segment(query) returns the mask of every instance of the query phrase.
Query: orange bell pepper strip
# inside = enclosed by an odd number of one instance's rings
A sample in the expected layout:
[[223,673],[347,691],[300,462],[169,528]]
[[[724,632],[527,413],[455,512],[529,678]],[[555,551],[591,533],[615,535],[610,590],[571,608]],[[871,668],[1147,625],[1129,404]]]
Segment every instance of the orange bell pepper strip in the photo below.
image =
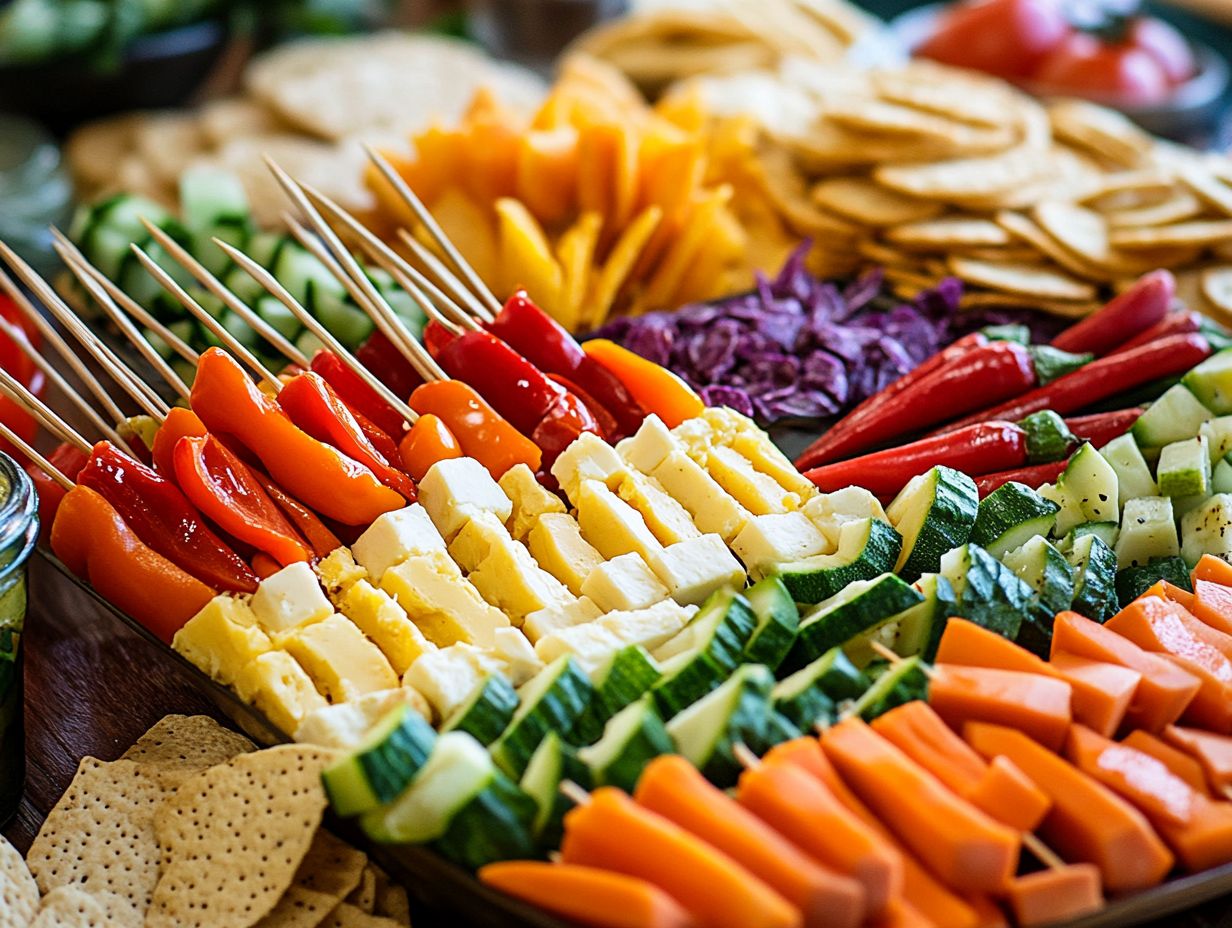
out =
[[1134,730],[1121,741],[1124,745],[1151,756],[1166,766],[1173,775],[1178,777],[1193,789],[1209,798],[1213,798],[1203,767],[1190,755],[1168,744],[1156,736],[1141,730]]
[[1047,662],[1002,635],[962,618],[950,618],[946,624],[940,640],[935,658],[935,663],[989,668],[1052,676],[1058,676]]
[[959,728],[968,721],[984,721],[1020,729],[1054,751],[1060,749],[1072,719],[1070,706],[1072,689],[1068,683],[1048,676],[982,667],[966,667],[939,663],[934,666],[929,684],[928,703],[951,726]]
[[486,865],[478,871],[479,881],[587,928],[697,928],[697,921],[672,898],[656,886],[644,880],[596,868],[536,861],[508,861]]
[[[695,767],[682,757],[671,755],[657,758],[644,769],[638,781],[634,797],[639,804],[669,820],[724,853],[783,896],[800,910],[806,926],[814,928],[858,928],[864,921],[866,910],[864,889],[856,881],[824,867],[756,815],[710,784]],[[806,773],[785,767],[815,787],[820,788]]]
[[168,644],[180,628],[209,602],[216,592],[143,543],[110,504],[97,491],[79,485],[65,496],[58,510],[51,534],[52,551],[73,573],[89,582],[98,594]]
[[668,893],[706,928],[798,928],[804,923],[800,912],[773,889],[728,857],[663,817],[644,808],[617,788],[605,787],[595,791],[587,804],[572,808],[565,816],[561,858],[564,863],[601,868],[649,881]]
[[1060,923],[1099,911],[1104,905],[1099,869],[1093,865],[1080,863],[1068,865],[1058,869],[1047,869],[1017,877],[1012,880],[1007,893],[1007,899],[1014,916],[1015,924],[1023,928]]
[[[1197,619],[1213,629],[1228,635],[1232,635],[1232,586],[1226,586],[1218,582],[1200,579],[1194,579],[1194,598],[1191,610]],[[1220,565],[1226,563],[1219,560]]]
[[380,515],[406,506],[403,496],[383,485],[370,469],[298,428],[274,400],[264,396],[235,360],[219,349],[209,349],[201,355],[192,390],[192,407],[213,434],[236,439],[258,457],[271,477],[314,510],[345,525],[368,525]]
[[542,451],[502,417],[470,385],[450,380],[424,384],[411,393],[409,405],[420,416],[431,414],[438,417],[456,439],[465,455],[480,461],[497,480],[518,463],[525,463],[535,473],[542,464]]
[[463,457],[463,451],[458,441],[442,420],[437,416],[430,413],[421,415],[403,437],[399,446],[399,452],[403,465],[416,481],[422,481],[429,469],[438,461]]
[[813,858],[857,881],[863,889],[869,916],[877,916],[884,913],[891,902],[902,895],[903,867],[901,855],[854,815],[816,779],[793,764],[773,760],[741,773],[736,797],[740,804]]
[[1192,610],[1194,594],[1162,579],[1161,579],[1141,594],[1137,599],[1156,597],[1177,603],[1187,609]]
[[314,512],[284,491],[266,475],[255,469],[250,470],[252,475],[308,544],[315,558],[325,557],[343,544],[330,528],[324,524]]
[[233,537],[268,555],[281,566],[311,559],[312,553],[282,512],[253,476],[251,470],[219,441],[208,435],[204,437],[184,436],[172,452],[176,479],[182,491],[201,512]]
[[[37,493],[40,524],[40,535],[43,540],[48,539],[57,510],[67,491],[35,464],[28,464],[25,469],[31,480]],[[77,476],[89,461],[89,456],[73,445],[61,443],[47,454],[47,460],[70,480],[75,481]]]
[[649,414],[656,414],[670,429],[701,414],[705,407],[698,394],[673,372],[607,339],[594,339],[581,343],[586,354],[604,367],[621,382],[637,404]]
[[1202,685],[1198,677],[1156,654],[1150,653],[1110,629],[1076,613],[1066,611],[1058,614],[1054,622],[1051,655],[1066,653],[1123,666],[1142,674],[1127,716],[1130,725],[1155,733],[1177,720],[1187,708]]
[[1202,767],[1212,792],[1218,795],[1229,795],[1229,789],[1232,785],[1232,738],[1191,728],[1172,725],[1163,730],[1162,737],[1169,744],[1193,757]]
[[169,479],[174,479],[175,474],[173,456],[174,450],[180,439],[186,436],[203,437],[209,434],[208,430],[197,415],[189,409],[182,407],[172,407],[155,434],[152,450],[154,467],[160,474]]
[[1132,891],[1158,885],[1172,868],[1174,858],[1141,813],[1110,790],[1024,734],[1005,727],[972,722],[964,727],[964,738],[987,759],[1006,755],[1052,799],[1052,807],[1039,829],[1041,837],[1068,862],[1091,862],[1099,868],[1104,886],[1111,892]]
[[264,580],[276,573],[283,567],[271,557],[263,552],[258,551],[254,555],[251,562],[254,571],[260,579]]
[[1060,652],[1052,657],[1050,664],[1072,688],[1072,711],[1074,720],[1107,737],[1113,736],[1120,728],[1129,710],[1142,678],[1141,673],[1119,665]]
[[1211,554],[1204,554],[1191,573],[1192,581],[1203,580],[1226,586],[1232,587],[1232,564]]

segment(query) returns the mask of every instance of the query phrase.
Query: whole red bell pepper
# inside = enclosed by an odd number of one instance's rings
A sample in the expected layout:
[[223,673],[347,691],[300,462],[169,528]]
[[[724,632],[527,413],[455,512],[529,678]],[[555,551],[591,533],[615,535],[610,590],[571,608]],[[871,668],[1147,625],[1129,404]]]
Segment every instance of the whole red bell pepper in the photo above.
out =
[[383,399],[381,395],[332,352],[327,349],[319,349],[311,360],[311,370],[323,378],[353,412],[364,417],[394,440],[401,436],[406,424],[401,413]]
[[176,485],[145,465],[129,457],[104,440],[95,445],[89,461],[78,475],[78,484],[91,488],[103,496],[144,543],[202,582],[215,589],[236,592],[256,592],[257,578],[239,555],[205,524],[198,512]]
[[[400,350],[380,331],[374,331],[355,353],[355,358],[397,396],[406,398],[424,381]],[[399,434],[397,430],[389,432],[392,436]]]
[[[50,533],[57,509],[68,491],[43,471],[38,465],[31,463],[25,468],[33,483],[38,496],[38,509],[42,533]],[[73,445],[61,443],[46,455],[48,461],[70,480],[75,481],[82,468],[89,462],[89,456]]]
[[1075,436],[1099,449],[1131,428],[1143,411],[1140,406],[1126,409],[1066,419],[1066,425]]
[[256,469],[252,469],[251,473],[253,477],[307,542],[316,558],[325,557],[342,545],[341,539],[310,509],[282,489],[267,475]]
[[1035,489],[1044,484],[1054,482],[1065,469],[1068,464],[1068,459],[1057,462],[1051,462],[974,477],[975,483],[981,499],[1007,483],[1018,482]]
[[191,502],[208,518],[233,537],[259,551],[264,552],[284,566],[291,563],[311,560],[312,553],[284,515],[244,463],[215,438],[208,436],[201,437],[186,436],[180,439],[173,452],[173,464],[178,485]]
[[1053,347],[1076,353],[1092,352],[1099,356],[1107,354],[1163,320],[1170,308],[1175,295],[1176,281],[1169,271],[1160,269],[1147,274],[1101,309],[1057,335],[1051,343]]

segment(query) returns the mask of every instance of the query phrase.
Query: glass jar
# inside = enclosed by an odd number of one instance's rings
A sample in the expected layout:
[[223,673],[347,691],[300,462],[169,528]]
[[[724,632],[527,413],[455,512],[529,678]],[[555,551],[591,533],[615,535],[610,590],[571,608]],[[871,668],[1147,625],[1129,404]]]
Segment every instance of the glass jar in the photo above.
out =
[[70,216],[72,190],[62,162],[60,150],[48,133],[34,123],[21,117],[0,113],[0,240],[4,240],[41,272],[48,273],[58,267],[49,230],[50,225],[63,225]]
[[25,754],[23,712],[22,637],[27,604],[27,562],[37,543],[39,531],[37,496],[31,479],[12,457],[0,452],[0,827],[8,822],[15,813],[21,798],[25,772]]

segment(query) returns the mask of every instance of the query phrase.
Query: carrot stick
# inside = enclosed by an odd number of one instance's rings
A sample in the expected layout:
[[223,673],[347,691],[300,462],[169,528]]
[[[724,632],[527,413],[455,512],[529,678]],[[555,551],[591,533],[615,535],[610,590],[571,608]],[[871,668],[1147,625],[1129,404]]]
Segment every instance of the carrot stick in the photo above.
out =
[[1232,738],[1221,735],[1173,725],[1164,729],[1162,737],[1166,742],[1190,755],[1202,766],[1211,789],[1215,794],[1226,794],[1232,785]]
[[1010,885],[1007,897],[1017,924],[1022,928],[1068,921],[1099,910],[1103,905],[1099,869],[1093,865],[1080,863],[1068,865],[1060,869],[1047,869],[1015,878]]
[[1142,677],[1140,673],[1122,666],[1059,652],[1051,658],[1051,666],[1072,688],[1072,711],[1074,720],[1106,736],[1112,736],[1120,727],[1129,709]]
[[1122,744],[1153,757],[1162,763],[1175,775],[1187,783],[1190,788],[1210,798],[1212,795],[1202,765],[1188,754],[1168,744],[1157,737],[1137,729],[1124,738]]
[[969,802],[1008,826],[1023,832],[1035,832],[1051,807],[1051,800],[1013,761],[1005,757],[996,757],[991,760],[983,777],[971,785],[964,795]]
[[1190,592],[1171,583],[1166,580],[1160,579],[1140,595],[1138,599],[1154,596],[1177,603],[1187,609],[1192,609],[1194,596]]
[[[1213,629],[1232,636],[1232,586],[1225,585],[1221,582],[1199,578],[1195,568],[1194,577],[1194,598],[1191,610],[1199,620]],[[1221,560],[1211,559],[1226,567],[1230,566]]]
[[991,668],[1059,677],[1046,661],[1001,635],[965,619],[951,618],[947,622],[940,640],[935,660],[939,663]]
[[1222,585],[1232,587],[1232,565],[1222,559],[1210,554],[1203,554],[1191,575],[1194,580],[1202,579]]
[[959,728],[968,721],[979,721],[1006,725],[1022,731],[1053,750],[1060,749],[1072,718],[1070,707],[1072,689],[1068,683],[1049,676],[998,669],[937,663],[934,667],[929,686],[928,702],[951,727]]

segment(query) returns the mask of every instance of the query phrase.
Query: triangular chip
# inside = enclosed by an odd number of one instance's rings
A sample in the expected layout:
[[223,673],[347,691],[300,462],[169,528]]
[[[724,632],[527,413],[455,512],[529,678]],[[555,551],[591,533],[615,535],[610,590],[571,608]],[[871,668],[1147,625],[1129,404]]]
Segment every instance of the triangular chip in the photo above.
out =
[[155,768],[164,785],[174,788],[184,781],[213,766],[224,763],[239,754],[254,750],[255,746],[248,738],[227,729],[208,716],[168,715],[155,725],[122,755],[122,759],[134,761],[145,767]]
[[39,906],[40,893],[34,878],[19,852],[0,834],[0,928],[25,928],[33,918]]
[[409,900],[406,889],[402,886],[391,882],[388,874],[373,865],[369,865],[376,873],[376,884],[374,914],[388,917],[409,928],[411,924]]
[[662,212],[658,207],[652,206],[643,210],[624,231],[612,249],[586,298],[583,311],[583,328],[589,328],[602,323],[607,317],[619,293],[643,248],[662,218]]
[[502,292],[509,293],[520,287],[526,289],[532,299],[547,305],[557,304],[562,284],[562,271],[553,253],[543,229],[535,218],[520,201],[508,197],[496,201],[495,207],[499,223],[501,275],[498,285]]

